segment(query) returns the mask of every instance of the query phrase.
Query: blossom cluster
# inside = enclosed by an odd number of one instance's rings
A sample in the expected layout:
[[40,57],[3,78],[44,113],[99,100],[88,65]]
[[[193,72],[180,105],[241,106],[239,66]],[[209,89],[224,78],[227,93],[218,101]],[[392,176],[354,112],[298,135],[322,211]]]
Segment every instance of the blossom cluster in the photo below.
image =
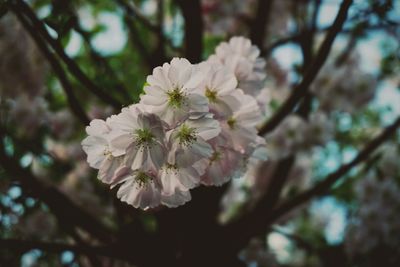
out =
[[261,89],[265,74],[265,63],[259,56],[259,50],[247,39],[240,37],[234,37],[228,42],[223,42],[216,48],[216,52],[205,61],[195,65],[183,58],[174,58],[171,62],[155,68],[148,78],[139,103],[123,108],[119,114],[111,116],[105,120],[94,119],[86,129],[88,136],[82,142],[83,149],[88,154],[87,160],[92,168],[99,169],[98,178],[112,188],[118,186],[117,197],[135,207],[145,209],[155,207],[162,204],[172,208],[186,203],[191,198],[189,190],[200,185],[222,185],[245,170],[247,160],[257,148],[264,146],[264,139],[258,137],[256,126],[262,118],[259,104],[255,98]]
[[357,199],[361,204],[357,212],[352,216],[350,224],[348,228],[345,242],[347,251],[352,256],[357,256],[364,255],[372,252],[380,247],[384,247],[387,249],[398,249],[400,245],[399,234],[400,236],[400,219],[398,215],[400,208],[400,188],[395,179],[388,177],[380,180],[373,176],[368,176],[367,178],[359,181],[356,185],[356,195]]
[[[222,36],[237,34],[247,34],[249,29],[248,24],[256,10],[257,6],[257,1],[253,0],[249,0],[245,1],[241,0],[201,0],[201,4],[204,21],[205,31],[213,35]],[[276,12],[271,12],[271,21],[266,25],[269,36],[280,37],[289,34],[290,16],[290,10],[292,10],[294,6],[293,1],[287,0],[283,0],[279,1],[273,1],[271,9]],[[298,5],[302,5],[304,3],[298,3]]]
[[373,99],[377,83],[377,79],[371,74],[363,72],[361,66],[360,54],[352,53],[339,67],[337,62],[333,61],[328,61],[326,65],[322,68],[320,73],[311,87],[311,90],[319,100],[320,109],[327,112],[335,109],[346,112],[352,113],[357,111]]
[[291,154],[302,151],[305,151],[314,146],[323,145],[327,142],[332,139],[334,131],[334,125],[332,120],[323,112],[319,111],[314,113],[310,114],[309,118],[305,119],[295,114],[287,116],[277,128],[270,134],[266,138],[268,145],[268,150],[270,158],[277,159],[283,158]]

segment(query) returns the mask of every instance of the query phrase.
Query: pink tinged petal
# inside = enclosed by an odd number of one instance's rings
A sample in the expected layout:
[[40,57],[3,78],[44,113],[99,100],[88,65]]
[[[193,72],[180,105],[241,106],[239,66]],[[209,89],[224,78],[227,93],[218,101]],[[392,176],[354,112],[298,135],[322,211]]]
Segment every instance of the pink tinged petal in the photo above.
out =
[[196,162],[205,157],[203,156],[193,152],[194,151],[190,148],[183,148],[176,151],[174,157],[172,156],[168,157],[171,159],[173,158],[176,160],[174,161],[170,161],[170,163],[175,164],[175,163],[178,164],[179,167],[186,167],[191,166]]
[[251,148],[250,144],[252,144],[257,138],[257,133],[255,129],[252,129],[240,127],[241,128],[237,127],[236,128],[232,130],[228,130],[226,133],[231,142],[231,145],[233,149],[243,154],[246,153],[250,153],[249,149]]
[[197,135],[204,139],[205,140],[209,140],[217,136],[218,136],[221,131],[220,123],[216,120],[209,118],[201,118],[201,119],[189,121],[188,124],[191,127],[195,128],[197,132]]
[[90,167],[97,169],[99,169],[101,165],[101,164],[105,158],[105,156],[103,152],[103,150],[99,150],[101,151],[95,151],[95,153],[90,152],[89,154],[88,152],[87,162],[88,162]]
[[140,190],[139,191],[135,200],[132,204],[134,207],[138,208],[138,207],[145,210],[147,209],[156,207],[160,205],[161,199],[161,193],[159,189],[155,188],[155,185],[152,183],[150,183],[146,185]]
[[180,181],[179,179],[178,170],[168,169],[164,169],[160,171],[161,175],[160,176],[162,187],[163,196],[164,195],[171,195],[178,191],[184,190],[188,190]]
[[85,152],[88,155],[87,160],[90,166],[97,169],[99,168],[102,161],[104,160],[105,156],[105,150],[106,150],[108,146],[107,142],[104,138],[92,136],[87,136],[82,142],[82,148]]
[[229,181],[233,177],[235,173],[238,168],[240,159],[241,159],[241,155],[234,151],[229,149],[221,149],[218,151],[222,154],[220,156],[221,158],[210,163],[210,166],[205,175],[201,178],[203,184],[219,186]]
[[236,88],[238,83],[236,77],[226,68],[220,68],[215,74],[212,80],[212,83],[210,88],[213,89],[217,90],[219,95],[224,95],[232,93]]
[[134,141],[133,135],[130,133],[115,131],[110,134],[110,148],[112,152],[113,156],[117,157],[118,156],[124,155],[126,153],[127,149]]
[[188,151],[190,151],[195,154],[199,155],[199,156],[207,158],[211,156],[213,152],[213,150],[211,146],[207,143],[204,141],[198,140],[198,141],[193,143]]
[[121,112],[121,113],[114,117],[114,118],[110,124],[113,129],[118,129],[119,131],[132,132],[132,129],[134,129],[138,127],[137,121],[137,117],[138,113],[136,108],[132,107],[134,108],[128,107],[130,108],[123,108]]
[[99,119],[95,119],[91,121],[89,126],[86,127],[86,131],[88,135],[97,136],[101,136],[106,134],[110,131],[110,127],[107,125],[105,121]]
[[[148,149],[144,149],[141,148],[137,149],[136,148],[135,154],[131,163],[129,166],[130,166],[132,170],[137,170],[142,168],[145,163],[149,164],[149,162],[147,162],[148,158]],[[148,164],[147,166],[149,166]]]
[[202,184],[210,186],[217,186],[221,185],[229,180],[229,176],[226,176],[226,175],[223,171],[220,165],[216,164],[212,164],[214,165],[211,165],[206,173],[202,178],[202,181],[201,179]]
[[188,118],[189,114],[189,107],[188,107],[184,105],[180,108],[177,108],[169,107],[169,105],[163,114],[160,114],[161,118],[171,127],[176,125],[180,122]]
[[170,68],[170,64],[166,63],[161,67],[156,67],[153,71],[152,75],[147,77],[147,82],[151,85],[157,86],[161,88],[165,91],[169,90],[172,86],[172,85],[169,79],[166,74],[167,74]]
[[109,156],[107,157],[106,157],[104,161],[103,161],[99,170],[98,177],[102,182],[109,184],[111,184],[116,177],[116,173],[119,168],[121,167],[122,161],[122,157],[116,158]]
[[141,101],[139,102],[145,105],[150,105],[159,106],[163,104],[167,101],[167,96],[165,92],[159,93],[159,87],[149,86],[145,88],[145,90],[146,94],[141,96]]
[[189,92],[193,92],[193,90],[196,90],[199,85],[203,82],[205,78],[205,74],[201,71],[200,70],[197,70],[193,71],[189,80],[184,84],[184,88],[188,89]]
[[160,169],[163,164],[164,164],[166,157],[166,152],[162,145],[158,143],[155,144],[153,144],[149,149],[149,156],[150,156],[149,160],[151,160],[152,164],[156,169]]
[[180,168],[179,173],[179,180],[181,184],[185,187],[189,189],[191,189],[199,185],[200,181],[200,175],[195,168],[191,167],[187,167],[185,168]]
[[161,198],[161,203],[165,205],[170,208],[174,208],[182,205],[186,203],[191,200],[191,195],[189,191],[177,191],[175,194],[171,195],[162,195]]
[[114,175],[111,180],[110,183],[110,187],[111,189],[118,185],[119,184],[124,182],[132,178],[131,175],[132,171],[131,168],[123,164],[115,170]]
[[[157,181],[150,181],[143,185],[139,185],[135,180],[138,172],[130,172],[124,177],[125,172],[124,168],[120,168],[123,175],[121,175],[121,185],[117,193],[117,197],[131,205],[137,208],[146,209],[154,207],[159,205],[160,203],[161,194],[160,189],[156,182]],[[154,179],[158,179],[155,176]]]
[[186,88],[185,84],[190,78],[192,74],[192,70],[193,66],[192,65],[188,60],[181,58],[173,58],[171,62],[171,68],[169,69],[168,76],[174,88],[175,87],[181,87]]
[[226,118],[232,116],[232,115],[237,108],[238,107],[240,106],[240,101],[233,95],[227,95],[221,97],[219,102],[215,104],[215,108],[221,117]]
[[201,159],[193,164],[192,166],[200,176],[204,175],[208,167],[210,162],[209,159]]
[[138,121],[141,129],[149,129],[154,136],[157,140],[163,140],[165,135],[164,132],[164,128],[161,120],[157,115],[148,113],[143,113],[139,115]]
[[208,105],[208,101],[206,97],[199,94],[192,94],[188,95],[188,104],[191,112],[208,112],[209,108]]

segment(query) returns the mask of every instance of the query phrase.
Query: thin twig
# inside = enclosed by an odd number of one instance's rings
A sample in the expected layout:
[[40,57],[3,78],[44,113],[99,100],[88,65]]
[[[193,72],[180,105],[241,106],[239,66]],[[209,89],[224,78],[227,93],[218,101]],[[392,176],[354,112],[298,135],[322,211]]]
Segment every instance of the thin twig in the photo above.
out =
[[[261,54],[266,57],[272,53],[272,51],[283,45],[285,45],[289,43],[295,43],[306,34],[307,34],[306,31],[304,31],[297,33],[293,33],[289,35],[273,41],[272,43],[267,46],[267,48],[262,49],[262,50]],[[380,24],[378,25],[367,25],[364,30],[376,31],[374,30],[378,31],[391,26],[389,25]],[[345,28],[339,33],[342,34],[350,34],[354,31],[353,28]],[[325,27],[324,28],[316,29],[316,33],[321,34],[326,32],[330,29]],[[398,23],[396,26],[399,27]]]
[[156,24],[152,22],[143,14],[141,12],[135,5],[128,3],[124,0],[118,0],[117,2],[123,7],[128,15],[131,16],[139,21],[147,28],[152,31],[157,33],[158,32],[160,31],[160,25]]

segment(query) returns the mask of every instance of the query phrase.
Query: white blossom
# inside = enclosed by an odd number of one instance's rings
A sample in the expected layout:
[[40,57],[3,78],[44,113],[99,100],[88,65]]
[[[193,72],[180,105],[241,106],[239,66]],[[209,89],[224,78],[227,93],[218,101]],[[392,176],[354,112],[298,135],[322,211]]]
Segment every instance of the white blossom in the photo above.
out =
[[147,209],[156,207],[160,205],[161,199],[161,186],[159,178],[157,174],[158,173],[151,169],[140,169],[132,170],[130,167],[122,166],[117,172],[116,177],[111,184],[111,188],[120,185],[117,192],[117,197],[122,201],[128,203],[136,208]]
[[266,63],[263,58],[259,57],[260,53],[259,49],[256,46],[252,45],[250,40],[243,37],[233,37],[227,42],[223,42],[215,49],[215,54],[209,57],[208,61],[213,64],[220,64],[230,69],[234,74],[239,82],[238,87],[248,94],[255,96],[259,94],[259,92],[264,85],[264,80],[266,76],[266,72],[265,67]]
[[217,118],[224,118],[232,114],[234,110],[233,107],[237,106],[241,103],[234,93],[237,88],[237,80],[233,73],[226,67],[206,62],[204,62],[199,65],[200,69],[205,73],[205,78],[201,84],[199,88],[202,94],[208,99],[210,110],[210,112],[214,113]]
[[[111,188],[118,186],[117,197],[137,208],[146,209],[155,207],[161,204],[171,208],[186,204],[191,198],[190,190],[200,185],[218,186],[244,174],[248,160],[256,149],[265,146],[265,140],[257,135],[256,126],[263,120],[259,103],[266,104],[238,88],[238,81],[251,87],[261,96],[266,94],[259,89],[265,76],[264,61],[259,58],[259,51],[246,38],[233,38],[230,42],[220,45],[213,59],[194,65],[185,59],[176,58],[160,67],[156,67],[148,78],[140,103],[123,108],[119,114],[110,116],[106,121],[94,119],[87,129],[88,137],[81,143],[87,155],[90,166],[99,170],[99,178],[104,182],[110,184]],[[234,53],[231,63],[228,53]]]
[[122,158],[120,157],[114,157],[112,154],[109,142],[109,136],[111,129],[109,125],[109,120],[105,121],[97,119],[91,121],[90,125],[86,127],[86,131],[89,136],[82,141],[82,145],[83,149],[87,155],[87,160],[89,164],[92,168],[99,169],[99,179],[106,183],[110,183],[114,175],[115,170],[120,166]]
[[125,155],[125,164],[130,165],[132,170],[135,170],[139,168],[144,164],[148,164],[156,168],[160,168],[164,163],[166,154],[165,150],[164,139],[165,135],[162,123],[158,116],[149,113],[143,112],[140,105],[134,105],[123,109],[119,115],[111,117],[110,123],[113,128],[110,138],[110,142],[112,149],[112,154],[115,156]]
[[170,63],[166,63],[161,67],[157,67],[153,70],[153,74],[147,77],[147,85],[144,89],[146,94],[141,97],[141,103],[147,107],[148,111],[157,115],[171,126],[172,126],[187,118],[191,112],[208,112],[208,106],[207,99],[198,92],[197,88],[204,78],[204,74],[193,66],[188,60],[181,58],[174,58]]

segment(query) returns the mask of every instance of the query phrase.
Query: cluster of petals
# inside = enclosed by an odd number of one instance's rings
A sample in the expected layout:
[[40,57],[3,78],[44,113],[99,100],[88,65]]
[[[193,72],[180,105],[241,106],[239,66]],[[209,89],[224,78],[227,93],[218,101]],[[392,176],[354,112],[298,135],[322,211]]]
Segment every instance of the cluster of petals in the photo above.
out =
[[270,158],[277,159],[283,158],[296,152],[302,151],[306,151],[314,146],[323,145],[332,138],[334,131],[333,121],[324,113],[319,111],[310,115],[309,118],[305,119],[300,116],[295,114],[287,116],[281,124],[270,134],[266,138],[268,145],[268,150]]
[[384,247],[389,250],[392,249],[397,250],[400,245],[399,234],[400,236],[400,220],[398,213],[400,206],[400,188],[395,178],[386,176],[380,179],[371,173],[365,178],[358,181],[355,186],[355,195],[360,205],[355,213],[351,215],[349,224],[346,235],[345,244],[346,250],[350,256],[355,257],[372,253],[380,248]]
[[322,69],[311,88],[312,93],[317,97],[319,101],[320,109],[329,112],[333,110],[338,110],[346,112],[353,113],[357,111],[374,98],[377,82],[377,78],[373,75],[362,71],[360,59],[360,55],[355,53],[350,55],[348,59],[340,65],[336,62],[329,61]]
[[[94,119],[86,129],[88,136],[81,142],[90,166],[99,170],[98,178],[112,187],[118,187],[117,197],[134,207],[144,209],[153,208],[161,204],[170,207],[176,207],[185,203],[191,199],[190,190],[200,185],[219,186],[240,175],[245,171],[247,160],[256,149],[265,145],[264,139],[258,137],[256,126],[261,122],[262,116],[256,99],[239,87],[240,79],[262,79],[261,69],[265,64],[260,63],[258,49],[251,45],[249,40],[239,37],[233,37],[227,47],[224,42],[216,50],[216,54],[210,57],[221,57],[233,52],[239,56],[235,60],[236,68],[210,60],[195,65],[183,58],[175,58],[170,62],[155,68],[148,77],[139,103],[123,108],[119,114],[111,116],[105,120]],[[244,70],[241,65],[246,62]]]

